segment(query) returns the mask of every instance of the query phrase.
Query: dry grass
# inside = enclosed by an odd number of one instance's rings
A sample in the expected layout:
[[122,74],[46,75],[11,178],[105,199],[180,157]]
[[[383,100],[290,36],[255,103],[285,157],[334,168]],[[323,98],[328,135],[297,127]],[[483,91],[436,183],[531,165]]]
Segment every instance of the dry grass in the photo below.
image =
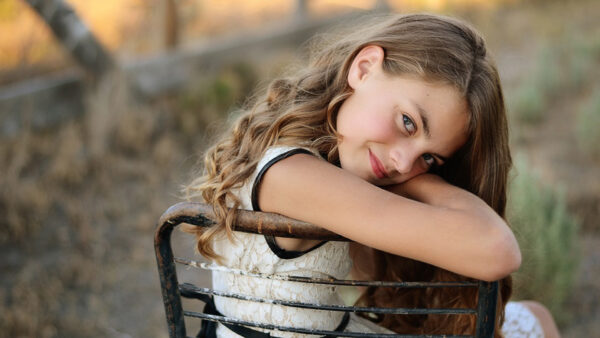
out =
[[[202,147],[206,126],[214,119],[222,119],[226,114],[215,114],[231,109],[246,96],[257,80],[256,75],[245,66],[237,64],[214,77],[209,77],[176,97],[158,99],[150,105],[137,103],[128,92],[125,78],[115,73],[87,93],[87,111],[83,118],[65,124],[56,129],[33,133],[26,129],[12,139],[4,139],[0,145],[0,170],[6,174],[0,176],[0,210],[5,216],[0,222],[0,252],[3,256],[0,301],[0,331],[9,336],[129,336],[162,336],[166,331],[151,239],[158,216],[171,204],[178,200],[180,184],[186,182],[188,173]],[[218,88],[209,93],[215,101],[205,101],[207,88]],[[201,100],[192,100],[198,94]]]

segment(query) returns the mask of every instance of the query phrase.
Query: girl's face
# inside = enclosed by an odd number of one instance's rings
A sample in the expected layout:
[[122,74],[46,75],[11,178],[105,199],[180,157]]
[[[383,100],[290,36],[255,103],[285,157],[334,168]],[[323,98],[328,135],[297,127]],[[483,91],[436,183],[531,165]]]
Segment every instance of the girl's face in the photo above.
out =
[[404,182],[436,166],[440,166],[467,141],[468,108],[465,100],[456,89],[446,84],[432,83],[410,76],[394,76],[385,74],[380,66],[384,56],[382,48],[375,46],[369,46],[360,51],[354,60],[348,75],[348,82],[355,92],[343,102],[337,116],[337,130],[341,137],[338,146],[341,167],[378,186],[382,186]]

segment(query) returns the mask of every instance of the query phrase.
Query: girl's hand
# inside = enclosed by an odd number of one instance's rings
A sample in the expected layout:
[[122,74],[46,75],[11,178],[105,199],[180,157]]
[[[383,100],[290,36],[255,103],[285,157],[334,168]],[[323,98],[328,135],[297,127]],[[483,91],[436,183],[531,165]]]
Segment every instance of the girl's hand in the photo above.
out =
[[440,177],[436,175],[428,173],[424,173],[414,177],[409,180],[402,183],[397,184],[384,187],[387,190],[401,196],[421,202],[430,204],[427,201],[427,196],[424,195],[426,189],[426,185],[429,184],[436,183],[434,182],[449,184]]
[[[420,202],[433,206],[440,207],[460,209],[462,207],[470,207],[463,202],[470,204],[479,205],[484,208],[486,207],[485,203],[476,196],[458,187],[452,185],[439,176],[431,173],[425,173],[414,177],[407,181],[402,183],[386,187],[387,190],[401,196]],[[493,210],[489,209],[488,211],[494,213]]]

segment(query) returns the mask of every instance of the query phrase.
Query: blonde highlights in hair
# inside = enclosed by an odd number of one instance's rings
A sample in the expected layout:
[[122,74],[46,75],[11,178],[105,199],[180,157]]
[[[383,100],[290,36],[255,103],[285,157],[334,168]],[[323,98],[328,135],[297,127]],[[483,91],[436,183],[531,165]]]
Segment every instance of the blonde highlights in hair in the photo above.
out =
[[[417,14],[378,19],[329,43],[314,53],[308,66],[295,75],[273,81],[264,96],[260,97],[252,108],[242,113],[232,127],[205,155],[203,175],[192,181],[185,191],[190,198],[199,198],[212,205],[217,216],[217,225],[197,234],[198,249],[203,255],[215,259],[219,258],[211,246],[211,240],[219,233],[232,234],[231,228],[240,202],[234,193],[250,177],[267,148],[275,144],[310,147],[317,150],[330,162],[338,163],[336,123],[337,113],[341,105],[352,93],[347,81],[349,68],[354,58],[362,48],[371,45],[381,46],[385,53],[382,69],[390,75],[407,75],[416,76],[428,81],[445,83],[455,88],[466,98],[469,109],[469,140],[437,173],[451,183],[476,194],[504,218],[508,172],[511,166],[511,159],[508,143],[508,130],[500,80],[494,63],[486,48],[483,38],[472,28],[459,20],[435,15]],[[455,290],[433,289],[401,291],[388,288],[367,289],[358,302],[365,305],[407,307],[429,305],[444,307],[473,306],[477,293],[468,289]],[[377,268],[369,277],[382,280],[465,280],[462,276],[412,260],[373,250],[370,254]],[[384,316],[379,317],[380,324],[396,331],[465,334],[475,330],[474,318],[470,316]],[[512,289],[509,276],[502,282],[496,333],[499,338],[504,306]]]

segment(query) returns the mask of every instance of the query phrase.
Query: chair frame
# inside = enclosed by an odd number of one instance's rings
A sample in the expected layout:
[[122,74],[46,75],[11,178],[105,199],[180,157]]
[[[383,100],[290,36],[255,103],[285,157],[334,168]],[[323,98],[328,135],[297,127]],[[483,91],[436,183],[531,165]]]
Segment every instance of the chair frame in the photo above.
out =
[[[311,283],[341,285],[417,288],[446,287],[478,287],[478,301],[476,309],[431,309],[381,308],[332,305],[323,305],[262,299],[247,295],[223,293],[185,283],[180,285],[178,281],[175,262],[203,268],[208,268],[192,261],[174,257],[171,246],[171,235],[174,228],[182,223],[205,227],[213,225],[214,213],[211,206],[202,203],[184,202],[174,205],[165,211],[160,218],[154,241],[158,269],[169,334],[171,338],[187,337],[184,316],[200,318],[204,320],[221,322],[261,328],[317,335],[332,335],[348,337],[431,337],[465,338],[469,337],[486,338],[494,336],[495,318],[498,293],[498,282],[397,282],[315,279],[296,276],[266,276],[258,274],[250,274],[262,278],[274,278]],[[207,295],[213,295],[238,298],[254,301],[268,301],[287,306],[337,311],[406,314],[477,314],[477,323],[475,335],[389,335],[345,332],[343,333],[328,331],[278,326],[270,324],[254,323],[231,318],[183,310],[181,297],[205,300]],[[338,241],[349,240],[329,231],[311,224],[288,218],[277,214],[240,210],[232,230],[273,236]],[[248,274],[250,272],[237,272]]]

